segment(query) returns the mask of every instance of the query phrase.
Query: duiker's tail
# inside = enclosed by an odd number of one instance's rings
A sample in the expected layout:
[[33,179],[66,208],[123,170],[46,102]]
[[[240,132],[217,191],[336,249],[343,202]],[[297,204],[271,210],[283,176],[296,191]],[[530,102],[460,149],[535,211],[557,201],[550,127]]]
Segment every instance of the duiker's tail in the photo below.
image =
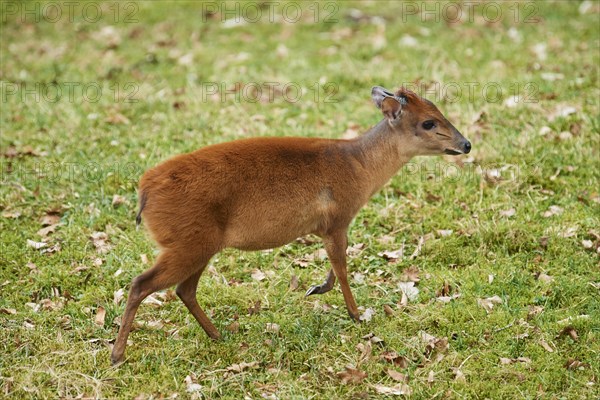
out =
[[142,212],[145,206],[147,199],[147,194],[145,191],[141,191],[140,198],[140,206],[139,211],[136,217],[136,227],[137,227],[141,224],[142,216]]

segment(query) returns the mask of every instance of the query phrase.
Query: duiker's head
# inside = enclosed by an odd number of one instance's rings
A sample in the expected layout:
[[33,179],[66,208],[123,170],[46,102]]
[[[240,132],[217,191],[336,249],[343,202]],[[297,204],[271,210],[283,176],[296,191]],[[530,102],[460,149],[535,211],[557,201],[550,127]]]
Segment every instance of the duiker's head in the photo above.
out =
[[402,88],[394,94],[382,87],[376,86],[372,90],[372,99],[385,116],[390,126],[400,135],[405,135],[403,139],[403,146],[410,147],[409,151],[416,155],[426,155],[449,154],[453,155],[470,153],[471,144],[442,114],[432,102],[421,97],[412,91]]

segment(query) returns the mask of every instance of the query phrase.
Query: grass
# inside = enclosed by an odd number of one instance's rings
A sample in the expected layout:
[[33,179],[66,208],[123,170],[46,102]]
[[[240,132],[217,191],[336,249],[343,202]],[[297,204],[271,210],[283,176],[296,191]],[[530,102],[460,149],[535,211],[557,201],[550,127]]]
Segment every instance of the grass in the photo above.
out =
[[[300,21],[251,22],[227,29],[218,15],[203,17],[203,3],[148,2],[118,3],[120,14],[114,21],[115,2],[95,3],[104,14],[96,23],[85,20],[78,2],[71,21],[66,14],[55,22],[18,13],[32,4],[3,2],[1,27],[2,133],[0,316],[0,394],[11,398],[189,398],[383,398],[376,388],[399,386],[387,373],[390,368],[406,375],[413,398],[514,398],[597,399],[600,373],[599,228],[599,11],[597,2],[530,2],[502,4],[503,17],[496,21],[491,9],[474,8],[473,19],[451,24],[446,3],[438,3],[440,21],[412,14],[407,2],[321,2],[316,23],[311,3],[295,3],[307,13]],[[328,261],[312,256],[322,245],[294,243],[270,252],[222,252],[199,282],[198,299],[225,337],[221,342],[211,342],[170,290],[156,298],[163,305],[143,304],[136,317],[141,324],[131,335],[125,364],[111,368],[109,355],[126,299],[114,302],[115,292],[128,289],[131,279],[149,267],[157,252],[143,230],[135,230],[136,181],[144,170],[173,155],[211,144],[251,136],[290,135],[338,138],[352,130],[362,132],[382,118],[369,100],[370,87],[377,84],[392,88],[415,82],[440,84],[420,93],[437,103],[450,120],[474,143],[469,157],[419,158],[400,172],[355,218],[348,241],[364,247],[349,258],[353,292],[360,306],[376,311],[371,321],[356,325],[347,316],[339,287],[323,296],[303,297],[304,290],[325,278]],[[418,296],[404,305],[398,283],[406,280],[406,270],[413,265],[419,269]],[[254,102],[251,82],[263,87],[266,81],[280,84],[272,99]],[[60,224],[48,235],[37,234],[48,215],[58,216]],[[392,263],[378,254],[404,246],[404,257]],[[346,365],[368,374],[343,384]],[[90,239],[95,232],[105,232],[108,249]],[[239,373],[227,369],[233,364],[254,363]],[[363,337],[371,332],[384,342],[371,344]],[[297,101],[289,101],[298,86],[306,91]],[[439,301],[440,294],[461,295],[447,303]],[[41,250],[28,246],[28,240],[48,243]],[[411,259],[421,237],[426,239],[420,254]],[[257,269],[267,274],[260,282],[250,276]],[[462,89],[462,95],[451,98],[452,83]],[[224,93],[239,81],[242,92]],[[397,365],[381,356],[398,353]],[[493,310],[481,306],[497,295]],[[289,288],[293,275],[299,278],[299,288]],[[383,305],[391,306],[393,316],[386,316]],[[41,14],[50,3],[37,3]],[[284,2],[273,10],[281,16]],[[266,331],[273,322],[280,331]],[[95,322],[101,308],[106,316]],[[227,330],[236,321],[238,332]]]

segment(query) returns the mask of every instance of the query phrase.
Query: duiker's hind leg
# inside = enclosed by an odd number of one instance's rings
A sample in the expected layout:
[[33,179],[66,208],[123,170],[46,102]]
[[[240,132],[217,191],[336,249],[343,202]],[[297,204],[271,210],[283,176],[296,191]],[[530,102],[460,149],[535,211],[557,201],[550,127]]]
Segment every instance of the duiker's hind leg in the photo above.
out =
[[209,259],[212,254],[207,257],[203,256],[191,256],[189,250],[180,248],[176,249],[169,248],[163,250],[153,267],[140,275],[133,279],[131,286],[125,311],[122,318],[120,329],[111,354],[111,361],[113,365],[122,361],[128,336],[130,332],[135,315],[140,304],[147,296],[155,292],[169,287],[186,280],[192,275],[198,272],[200,265],[199,260]]
[[330,269],[327,276],[326,281],[319,285],[314,285],[309,288],[306,293],[304,297],[316,294],[323,294],[329,291],[333,288],[335,281],[335,275],[333,269]]
[[179,297],[190,312],[195,318],[209,337],[216,340],[220,338],[220,334],[208,317],[199,306],[196,296],[198,281],[208,262],[208,260],[206,260],[199,270],[184,281],[177,285],[176,292]]

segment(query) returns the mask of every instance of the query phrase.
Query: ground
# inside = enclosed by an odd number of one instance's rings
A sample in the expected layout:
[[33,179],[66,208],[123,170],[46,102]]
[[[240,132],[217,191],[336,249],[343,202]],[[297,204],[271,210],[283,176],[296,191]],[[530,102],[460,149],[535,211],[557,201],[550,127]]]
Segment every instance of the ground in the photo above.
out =
[[[1,2],[1,122],[0,396],[19,398],[373,398],[402,395],[418,398],[498,398],[591,399],[600,394],[599,139],[600,4],[594,1],[496,2],[462,4],[442,2],[218,2],[87,2]],[[405,85],[433,101],[474,146],[469,156],[416,158],[391,180],[357,216],[350,229],[349,265],[352,289],[365,319],[360,325],[349,320],[339,287],[321,296],[304,297],[305,289],[324,280],[329,266],[315,237],[266,252],[225,251],[214,258],[199,283],[198,300],[223,334],[221,342],[210,341],[171,289],[156,295],[139,309],[124,364],[113,368],[108,359],[132,278],[151,266],[158,250],[143,229],[136,229],[137,181],[144,170],[173,155],[241,137],[289,135],[340,138],[361,134],[382,118],[369,99],[374,84],[393,89]]]

